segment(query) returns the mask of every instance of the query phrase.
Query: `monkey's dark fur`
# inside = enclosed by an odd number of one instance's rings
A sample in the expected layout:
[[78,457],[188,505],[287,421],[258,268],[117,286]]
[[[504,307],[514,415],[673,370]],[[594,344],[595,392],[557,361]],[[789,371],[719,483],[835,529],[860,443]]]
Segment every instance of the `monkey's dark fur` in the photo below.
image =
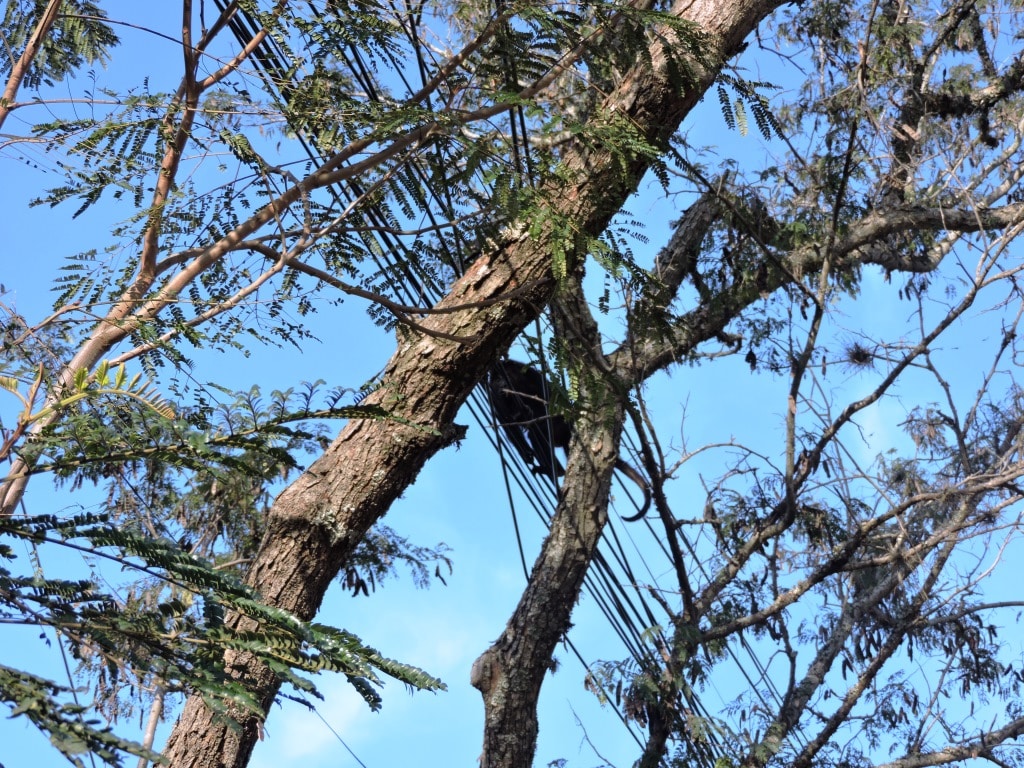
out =
[[[488,379],[488,389],[494,414],[509,440],[533,472],[545,475],[556,481],[565,471],[555,454],[555,448],[568,449],[573,429],[563,415],[548,412],[550,399],[546,380],[540,371],[524,363],[512,360],[501,360],[491,369]],[[646,514],[651,502],[650,489],[645,479],[631,464],[619,458],[614,466],[641,488],[645,501],[637,514],[622,518],[627,521],[637,521]]]

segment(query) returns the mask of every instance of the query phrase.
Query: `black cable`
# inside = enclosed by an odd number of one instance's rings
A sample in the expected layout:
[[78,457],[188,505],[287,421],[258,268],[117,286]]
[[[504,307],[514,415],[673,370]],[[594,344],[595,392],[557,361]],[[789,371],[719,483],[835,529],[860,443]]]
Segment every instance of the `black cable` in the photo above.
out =
[[[642,637],[646,628],[658,624],[648,598],[636,578],[615,524],[609,519],[609,535],[601,543],[610,553],[597,550],[584,582],[585,588],[631,655],[642,664],[644,655]],[[387,219],[372,205],[357,212],[373,226],[361,235],[367,243],[376,239],[377,247],[367,247],[367,254],[398,299],[406,303],[434,303],[442,294],[442,289],[400,238],[387,233]],[[522,459],[495,427],[488,402],[479,390],[467,401],[471,413],[499,454],[524,574],[529,575],[512,488],[514,482],[541,520],[548,524],[553,489],[542,482],[522,464]],[[413,163],[404,170],[412,176],[409,188],[417,190],[417,204],[434,227],[440,226],[429,199],[418,194],[423,189],[449,221],[457,219],[456,206],[448,189],[440,194],[422,169]],[[269,35],[254,53],[254,60],[267,86],[287,101],[290,91],[276,41]],[[521,106],[510,110],[512,149],[517,168],[532,183],[534,173],[527,140],[527,122]],[[350,48],[345,58],[361,88],[374,98],[376,82],[357,49]],[[245,44],[260,27],[241,9],[231,21],[231,30],[239,41]],[[339,187],[327,190],[339,206],[358,198],[364,191],[354,179]],[[698,741],[689,742],[705,766],[714,765],[714,753],[726,754],[716,733],[708,733],[715,746],[702,747]],[[410,20],[408,34],[421,79],[426,82],[427,70],[415,32],[417,22]],[[457,254],[450,254],[452,264],[458,272],[466,260],[458,252],[463,232],[456,226],[453,231]],[[743,637],[741,643],[754,662],[762,680],[768,682],[777,701],[780,696]],[[297,137],[308,156],[315,161],[322,159],[313,142],[299,132]],[[707,713],[693,692],[683,692],[690,708],[707,718]],[[440,144],[432,146],[437,167],[444,167],[444,158]],[[618,706],[614,708],[639,744],[643,744]],[[758,690],[728,644],[734,662],[752,686]],[[703,567],[687,537],[681,536],[694,562]],[[589,667],[574,644],[566,641],[584,668]],[[400,62],[391,59],[396,71],[408,87]],[[630,492],[623,485],[624,493],[638,510]],[[442,252],[449,250],[445,238],[440,238]],[[222,12],[228,0],[215,0]],[[655,540],[667,554],[664,543],[655,535]],[[622,572],[625,583],[616,575]]]

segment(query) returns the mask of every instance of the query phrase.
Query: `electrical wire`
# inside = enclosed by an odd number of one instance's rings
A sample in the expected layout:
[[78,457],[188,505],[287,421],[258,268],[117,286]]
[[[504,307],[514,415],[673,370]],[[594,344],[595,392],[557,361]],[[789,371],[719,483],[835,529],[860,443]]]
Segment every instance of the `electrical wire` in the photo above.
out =
[[[609,520],[603,540],[584,581],[584,589],[628,652],[641,665],[646,657],[644,633],[658,623],[645,588],[634,575],[632,563],[635,557],[657,583],[639,547],[629,556],[615,521]],[[487,398],[478,388],[467,401],[467,409],[498,453],[524,575],[529,576],[514,488],[544,524],[549,525],[557,491],[553,484],[530,471],[497,426]],[[387,216],[373,206],[359,209],[370,225],[362,235],[367,241],[366,253],[397,299],[406,303],[434,304],[443,294],[442,287],[401,238],[387,233]],[[266,87],[287,101],[294,85],[283,63],[283,52],[271,35],[254,52],[254,61]],[[448,220],[456,219],[456,205],[447,190],[437,190],[419,164],[410,164],[404,171],[417,183],[406,186],[427,193],[416,202],[434,227],[439,226],[436,209]],[[744,666],[752,662],[758,679],[767,685],[777,704],[782,698],[754,651],[741,636],[740,645],[749,660],[742,663],[731,644],[726,646],[735,665],[759,697],[762,691]],[[343,56],[358,84],[371,99],[378,98],[375,78],[358,50],[350,46]],[[520,106],[518,113],[510,109],[517,164],[532,176],[525,116]],[[693,756],[703,768],[710,768],[728,751],[717,733],[710,729],[706,746],[692,739]],[[240,7],[229,24],[240,44],[248,42],[260,26]],[[429,75],[417,34],[420,20],[410,13],[407,34],[416,57],[417,72],[424,83]],[[458,228],[454,228],[454,250],[449,250],[445,238],[438,238],[456,272],[461,272],[467,262],[466,245]],[[354,179],[327,190],[339,206],[359,198],[364,191]],[[683,690],[688,707],[699,716],[711,719],[710,715],[692,689]],[[315,161],[323,159],[314,140],[298,132],[298,138],[308,156]],[[688,537],[680,535],[686,549],[705,578],[709,576]],[[644,741],[618,705],[614,709],[638,745]],[[585,670],[591,668],[571,638],[567,644]],[[392,58],[394,69],[410,91],[414,90],[405,78],[402,62]],[[440,145],[433,146],[435,163],[443,168],[444,158]],[[656,545],[668,552],[648,521],[642,525],[651,532]],[[623,486],[624,495],[635,509],[639,509],[629,490]],[[214,0],[223,13],[229,0]],[[684,713],[676,725],[685,733]],[[616,704],[613,695],[607,701]]]

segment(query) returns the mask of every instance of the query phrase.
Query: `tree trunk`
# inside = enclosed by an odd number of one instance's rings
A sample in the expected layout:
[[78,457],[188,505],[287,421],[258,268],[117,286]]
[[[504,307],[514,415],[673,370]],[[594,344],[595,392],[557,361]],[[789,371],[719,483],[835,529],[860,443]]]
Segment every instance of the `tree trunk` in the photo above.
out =
[[[328,586],[360,538],[414,479],[428,458],[458,436],[452,424],[459,407],[496,357],[547,304],[553,289],[551,232],[530,234],[522,227],[509,233],[498,249],[481,255],[437,307],[451,311],[428,316],[422,324],[426,330],[461,337],[462,341],[400,329],[398,350],[388,364],[380,386],[366,402],[382,405],[402,420],[352,421],[315,463],[277,498],[268,516],[267,531],[247,580],[270,603],[309,619],[315,615]],[[695,24],[707,36],[701,49],[708,67],[694,63],[695,82],[682,94],[670,82],[664,46],[671,33],[661,29],[652,44],[650,61],[638,64],[606,100],[602,113],[626,117],[654,147],[663,147],[714,79],[721,62],[733,54],[765,15],[782,3],[778,0],[698,0],[675,3],[671,13]],[[651,163],[647,155],[634,157],[623,169],[622,157],[592,146],[566,152],[561,182],[549,184],[544,190],[551,209],[577,223],[581,232],[598,235],[637,185]],[[172,766],[202,768],[246,765],[261,728],[255,717],[242,717],[239,732],[216,720],[195,695],[188,702],[164,750]],[[233,674],[251,684],[268,709],[278,688],[273,676],[247,657],[232,659]],[[588,519],[585,542],[570,528],[552,532],[558,546],[585,549],[604,521]],[[575,602],[577,568],[540,577],[564,580],[566,613]],[[521,649],[533,654],[524,664],[545,666],[552,650],[547,641]],[[517,751],[508,765],[529,765],[532,749]],[[535,699],[540,679],[522,690]],[[508,721],[491,726],[504,730]],[[563,626],[560,618],[549,629]],[[504,735],[489,729],[494,738]]]
[[545,673],[550,669],[553,652],[570,628],[570,618],[607,519],[610,484],[616,458],[623,417],[622,409],[600,414],[608,418],[589,430],[577,421],[577,437],[572,446],[561,499],[547,539],[533,568],[527,588],[501,636],[474,662],[470,682],[482,692],[485,711],[484,742],[480,768],[508,768],[532,765],[538,730],[536,704]]
[[470,682],[482,692],[485,711],[484,741],[480,768],[508,768],[532,765],[538,730],[536,705],[545,673],[549,670],[556,645],[568,633],[572,613],[607,520],[611,479],[618,455],[627,393],[617,389],[618,380],[608,375],[603,361],[598,365],[588,350],[600,349],[600,334],[583,298],[581,269],[553,311],[555,324],[579,364],[581,414],[574,421],[573,438],[568,449],[567,466],[551,528],[529,578],[528,586],[500,638],[474,662]]

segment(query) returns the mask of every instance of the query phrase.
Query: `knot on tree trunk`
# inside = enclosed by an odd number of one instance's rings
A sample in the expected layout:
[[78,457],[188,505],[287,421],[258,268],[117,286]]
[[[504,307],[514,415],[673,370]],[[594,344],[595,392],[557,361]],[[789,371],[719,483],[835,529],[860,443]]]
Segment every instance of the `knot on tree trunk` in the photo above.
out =
[[485,651],[472,665],[470,679],[471,685],[480,691],[487,698],[495,689],[498,681],[502,674],[502,665],[497,653],[493,647]]

